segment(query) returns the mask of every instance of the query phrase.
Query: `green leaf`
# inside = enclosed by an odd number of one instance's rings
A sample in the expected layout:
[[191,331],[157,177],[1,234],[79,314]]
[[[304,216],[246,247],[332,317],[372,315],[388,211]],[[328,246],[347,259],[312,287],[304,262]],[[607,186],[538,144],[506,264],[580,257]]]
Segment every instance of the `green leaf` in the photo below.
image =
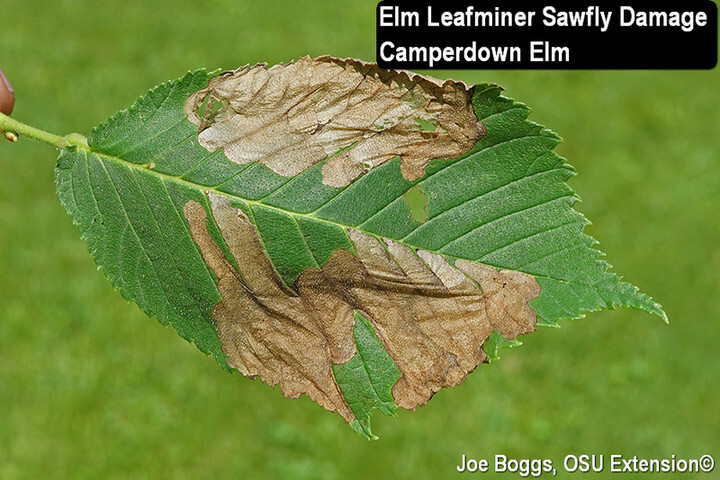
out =
[[305,393],[329,410],[339,412],[359,434],[372,439],[369,417],[374,408],[391,416],[397,407],[411,408],[424,403],[440,388],[459,384],[478,364],[497,358],[497,348],[517,344],[516,336],[603,308],[630,306],[666,317],[660,306],[609,270],[592,238],[582,232],[588,220],[571,208],[578,198],[565,182],[575,171],[552,151],[560,137],[528,119],[529,107],[505,97],[497,85],[472,86],[382,70],[372,64],[326,57],[307,59],[269,68],[261,65],[222,73],[200,70],[157,87],[94,130],[84,145],[65,147],[57,161],[57,193],[82,234],[95,261],[122,295],[176,330],[225,367],[279,386],[290,399]]
[[333,365],[333,373],[343,395],[356,418],[350,425],[354,430],[368,439],[376,439],[370,428],[370,417],[372,410],[377,409],[387,415],[394,416],[397,409],[392,397],[391,388],[400,377],[401,373],[388,354],[375,334],[369,321],[363,317],[360,312],[354,311],[354,327],[353,334],[358,353],[344,364]]
[[506,339],[495,329],[485,342],[483,346],[483,349],[487,355],[490,362],[495,361],[499,359],[498,350],[502,348],[509,348],[521,345],[523,343],[514,339]]

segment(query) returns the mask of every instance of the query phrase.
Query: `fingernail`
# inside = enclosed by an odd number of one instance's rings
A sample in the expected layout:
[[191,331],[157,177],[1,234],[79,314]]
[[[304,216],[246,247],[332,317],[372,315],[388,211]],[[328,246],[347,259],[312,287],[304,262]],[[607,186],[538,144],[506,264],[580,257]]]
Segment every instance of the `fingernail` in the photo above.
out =
[[12,86],[10,82],[1,69],[0,70],[0,78],[10,93],[14,94],[14,89]]
[[11,114],[15,103],[14,90],[12,86],[7,78],[0,69],[0,113],[7,115]]

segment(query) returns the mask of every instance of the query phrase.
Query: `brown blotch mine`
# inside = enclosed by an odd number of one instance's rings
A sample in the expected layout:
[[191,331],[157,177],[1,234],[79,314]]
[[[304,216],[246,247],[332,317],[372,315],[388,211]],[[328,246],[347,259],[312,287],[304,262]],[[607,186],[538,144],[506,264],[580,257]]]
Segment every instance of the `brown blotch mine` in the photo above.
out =
[[323,311],[321,317],[310,303],[285,287],[266,255],[254,227],[243,212],[231,206],[225,197],[211,196],[214,217],[237,264],[239,272],[228,262],[220,248],[207,232],[207,212],[198,202],[187,202],[183,210],[190,226],[192,236],[202,253],[205,262],[218,276],[217,287],[222,300],[213,307],[211,314],[216,321],[219,338],[230,365],[249,377],[257,376],[270,385],[280,385],[285,397],[296,398],[305,393],[318,403],[331,411],[338,411],[348,422],[355,418],[344,401],[332,373],[332,363],[343,363],[355,354],[351,325],[347,325],[333,318],[340,310]]
[[[414,181],[424,176],[427,164],[434,159],[452,159],[467,153],[486,133],[485,126],[477,119],[471,101],[474,88],[452,80],[443,81],[405,71],[384,70],[373,63],[324,56],[316,58],[303,57],[294,62],[269,67],[265,64],[249,65],[225,72],[210,79],[207,87],[192,94],[184,104],[188,120],[199,127],[198,143],[211,152],[222,148],[228,160],[241,164],[260,162],[282,176],[295,176],[319,161],[330,157],[322,169],[323,183],[333,187],[343,187],[371,169],[397,156],[401,156],[401,173],[407,180]],[[217,104],[221,105],[219,110],[209,107]]]
[[297,293],[285,287],[266,254],[256,230],[246,215],[223,197],[209,194],[212,214],[238,267],[234,268],[207,231],[207,212],[198,202],[190,201],[183,208],[193,237],[206,263],[217,275],[221,300],[212,310],[221,344],[231,366],[250,377],[258,376],[270,385],[280,385],[286,397],[295,398],[304,393],[329,410],[339,412],[348,422],[354,419],[334,380],[331,365],[347,362],[356,352],[352,331],[354,323],[353,310],[359,310],[370,323],[402,375],[391,390],[398,406],[411,409],[428,401],[440,388],[459,384],[480,363],[488,360],[482,346],[495,328],[507,339],[535,330],[536,316],[527,303],[539,295],[540,287],[530,274],[501,270],[466,260],[456,260],[454,267],[443,256],[420,250],[415,251],[389,239],[381,239],[350,229],[348,234],[355,247],[356,255],[346,250],[335,250],[322,268],[306,268],[297,279]]

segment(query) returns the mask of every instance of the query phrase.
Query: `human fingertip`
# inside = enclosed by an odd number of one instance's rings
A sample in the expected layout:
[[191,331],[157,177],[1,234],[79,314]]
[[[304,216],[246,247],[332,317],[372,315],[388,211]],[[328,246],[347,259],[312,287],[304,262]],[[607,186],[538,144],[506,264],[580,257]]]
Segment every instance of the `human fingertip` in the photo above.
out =
[[0,112],[9,116],[12,111],[15,103],[14,90],[11,84],[1,69],[0,70]]

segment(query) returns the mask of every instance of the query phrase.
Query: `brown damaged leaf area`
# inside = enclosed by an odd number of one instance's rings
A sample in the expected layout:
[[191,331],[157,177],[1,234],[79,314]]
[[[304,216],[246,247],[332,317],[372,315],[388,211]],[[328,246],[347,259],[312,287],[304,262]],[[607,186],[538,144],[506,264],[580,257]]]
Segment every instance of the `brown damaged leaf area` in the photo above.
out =
[[349,360],[357,353],[353,338],[354,309],[371,322],[373,329],[402,374],[391,391],[397,405],[409,409],[425,403],[442,387],[457,385],[480,363],[488,359],[481,347],[495,328],[507,339],[535,330],[536,315],[527,303],[539,295],[540,287],[532,276],[520,272],[499,270],[467,260],[456,260],[454,267],[440,255],[410,248],[388,239],[379,239],[356,230],[347,230],[357,254],[337,249],[322,268],[306,268],[295,282],[297,292],[285,287],[266,254],[256,230],[244,212],[232,206],[226,198],[209,194],[212,215],[238,267],[234,267],[208,232],[206,209],[193,200],[184,205],[184,214],[205,262],[217,275],[221,299],[212,310],[221,344],[231,366],[250,377],[259,377],[270,385],[279,385],[287,397],[296,398],[304,393],[329,410],[338,412],[350,423],[354,418],[333,377],[332,366]]
[[[426,166],[431,160],[456,158],[468,152],[486,133],[485,127],[476,117],[471,101],[473,87],[450,80],[443,81],[405,71],[387,71],[372,63],[323,56],[315,59],[304,57],[294,62],[269,67],[265,64],[249,65],[223,73],[210,79],[207,87],[192,94],[184,104],[188,120],[199,127],[199,143],[209,151],[222,149],[229,160],[241,164],[261,162],[278,174],[289,177],[297,175],[316,163],[330,157],[322,169],[323,184],[342,188],[371,169],[400,155],[402,176],[412,182],[424,176]],[[211,107],[219,104],[220,110]]]

